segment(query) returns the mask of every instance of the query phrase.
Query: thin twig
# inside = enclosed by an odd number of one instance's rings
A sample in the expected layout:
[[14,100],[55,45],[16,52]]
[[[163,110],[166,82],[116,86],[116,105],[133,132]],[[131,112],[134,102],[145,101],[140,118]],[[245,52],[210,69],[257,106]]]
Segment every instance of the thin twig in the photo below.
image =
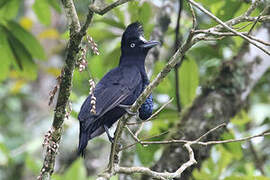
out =
[[195,12],[191,3],[189,2],[188,1],[189,8],[191,12],[192,16],[193,24],[192,23],[192,27],[195,31],[197,25],[197,21],[196,17]]
[[269,136],[270,134],[269,132],[267,133],[264,132],[256,135],[255,135],[242,138],[238,139],[234,139],[219,141],[213,141],[203,142],[199,142],[198,144],[206,146],[216,144],[230,143],[237,142],[246,141],[250,140],[254,138],[266,136]]
[[[239,31],[247,27],[248,26],[249,26],[255,22],[250,22],[245,25],[241,27],[234,27],[232,28]],[[261,19],[259,17],[256,19]]]
[[214,128],[210,130],[203,135],[194,141],[200,142],[199,141],[205,137],[212,132],[222,127],[226,126],[226,123],[222,123],[224,124],[221,124]]
[[[140,142],[143,141],[149,140],[155,138],[160,137],[168,133],[170,131],[166,131],[160,134],[145,138],[141,140],[140,141]],[[138,142],[134,142],[136,143],[133,143],[119,149],[119,152],[127,149],[137,144],[138,144]]]
[[262,15],[265,15],[263,14],[267,11],[270,6],[269,5],[264,8],[264,9],[259,15],[255,21],[247,34],[248,35],[250,35],[255,26],[259,20]]
[[[239,36],[231,32],[224,32],[212,31],[209,29],[207,30],[195,30],[195,32],[193,33],[198,34],[203,33],[208,35],[217,36],[222,36],[220,37],[229,36]],[[263,44],[267,46],[270,46],[270,42],[266,42],[260,39],[250,35],[248,35],[248,32],[242,32],[240,33],[249,37],[249,38],[259,43]],[[201,40],[204,40],[208,37],[202,36],[198,36],[194,38]],[[215,40],[214,38],[213,40]]]
[[90,10],[96,13],[96,14],[103,15],[112,9],[127,2],[131,1],[133,0],[119,0],[117,1],[116,1],[108,5],[107,5],[103,8],[98,7],[95,5],[91,5],[89,6]]
[[259,3],[263,1],[261,0],[255,0],[255,2],[253,2],[246,12],[245,11],[244,16],[250,16],[251,14],[256,8],[259,4]]
[[83,36],[85,35],[88,28],[92,20],[93,16],[93,12],[89,9],[89,11],[84,24],[83,25],[80,31],[80,35]]
[[221,25],[226,29],[231,32],[241,37],[246,40],[250,43],[254,45],[255,46],[260,49],[267,54],[270,55],[270,52],[265,48],[261,46],[260,46],[255,42],[247,36],[244,35],[239,32],[238,32],[230,27],[225,23],[211,13],[199,4],[196,2],[192,0],[188,0],[190,3],[199,9],[210,17]]
[[140,124],[139,127],[135,133],[135,137],[136,135],[138,138],[139,133],[143,130],[144,124],[144,122]]
[[[179,0],[179,8],[178,12],[177,23],[175,29],[175,36],[174,49],[174,53],[176,52],[182,40],[182,35],[181,35],[179,30],[180,26],[181,15],[183,7],[183,0]],[[178,114],[180,114],[181,110],[180,94],[179,83],[179,67],[178,65],[174,67],[175,79],[175,90],[176,102]]]
[[[199,142],[194,141],[193,145],[194,144],[196,144],[206,146],[218,144],[230,143],[237,142],[246,141],[254,138],[266,136],[270,135],[270,133],[264,133],[266,132],[255,135],[246,137],[238,139],[233,139],[218,141]],[[181,144],[191,142],[187,140],[168,140],[166,141],[141,141],[141,144],[145,145],[148,144],[179,144],[179,143]]]
[[125,127],[128,131],[129,133],[136,142],[140,143],[140,141],[136,135],[134,134],[133,133],[128,126],[125,126]]

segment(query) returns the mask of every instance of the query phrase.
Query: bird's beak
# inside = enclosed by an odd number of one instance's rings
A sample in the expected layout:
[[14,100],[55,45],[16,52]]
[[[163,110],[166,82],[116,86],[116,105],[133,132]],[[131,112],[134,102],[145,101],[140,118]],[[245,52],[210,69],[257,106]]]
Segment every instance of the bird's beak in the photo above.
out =
[[140,46],[145,49],[150,49],[154,47],[156,47],[154,46],[161,44],[157,41],[146,41],[145,43]]

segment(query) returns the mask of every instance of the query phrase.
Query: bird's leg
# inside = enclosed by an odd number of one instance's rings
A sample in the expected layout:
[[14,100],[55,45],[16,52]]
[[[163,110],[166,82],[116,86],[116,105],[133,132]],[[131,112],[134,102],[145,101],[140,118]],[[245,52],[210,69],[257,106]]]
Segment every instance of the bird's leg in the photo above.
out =
[[132,105],[123,105],[119,104],[118,106],[122,108],[129,114],[135,116],[133,115],[137,115],[137,112],[135,112],[135,113],[130,111],[130,109]]
[[110,135],[109,131],[109,127],[108,129],[107,125],[104,124],[103,126],[107,135],[110,142],[113,143],[114,142],[114,138]]

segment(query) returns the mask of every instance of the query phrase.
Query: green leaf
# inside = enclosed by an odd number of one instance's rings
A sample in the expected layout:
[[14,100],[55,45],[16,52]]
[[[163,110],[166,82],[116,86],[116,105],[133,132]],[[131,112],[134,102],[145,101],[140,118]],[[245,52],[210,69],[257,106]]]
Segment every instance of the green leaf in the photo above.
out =
[[139,6],[139,2],[135,1],[130,1],[132,2],[128,3],[128,11],[130,15],[130,22],[138,21],[139,15],[138,10]]
[[[220,158],[217,165],[215,166],[218,170],[218,175],[219,175],[227,169],[229,165],[234,159],[233,160],[234,155],[233,152],[229,152],[224,148],[222,146],[218,146],[217,148],[220,153],[221,153]],[[241,159],[241,156],[238,158]]]
[[65,174],[64,179],[67,180],[73,180],[77,179],[80,180],[85,180],[87,179],[86,170],[83,164],[83,162],[82,158],[78,158],[67,171]]
[[34,157],[28,154],[26,157],[25,164],[26,162],[26,167],[33,172],[33,173],[38,174],[38,173],[40,170],[41,162],[36,160],[37,159],[32,158]]
[[139,21],[142,22],[144,27],[148,25],[149,21],[151,18],[152,10],[151,6],[148,2],[144,2],[139,10]]
[[8,33],[8,41],[10,46],[13,53],[13,55],[17,65],[18,65],[21,70],[18,70],[18,74],[28,79],[29,80],[35,80],[37,76],[37,69],[36,64],[35,64],[31,55],[27,50],[23,44],[18,40],[10,33]]
[[86,71],[80,72],[77,70],[75,71],[74,72],[73,81],[72,81],[74,86],[74,90],[75,89],[79,91],[84,94],[88,94],[89,92],[89,88],[90,88],[88,80],[89,80],[89,76],[87,72]]
[[[169,109],[163,109],[163,111],[159,113],[159,114],[154,121],[152,121],[153,124],[151,130],[149,132],[149,136],[155,136],[162,133],[167,131],[172,127],[173,127],[175,121],[179,120],[179,116],[175,112],[175,110]],[[164,136],[163,136],[161,137],[166,137]]]
[[9,0],[1,0],[0,3],[0,9],[7,4],[7,2],[11,1]]
[[120,57],[121,55],[120,44],[117,44],[113,50],[106,55],[105,54],[104,60],[106,60],[102,62],[105,63],[102,65],[110,69],[117,66],[119,62]]
[[119,9],[121,8],[114,8],[113,11],[116,16],[120,22],[124,24],[125,20],[125,15],[123,11],[121,10]]
[[100,18],[102,19],[97,19],[96,22],[102,22],[114,27],[122,29],[125,29],[125,25],[121,22],[117,22],[116,20],[109,18]]
[[241,125],[245,125],[247,123],[251,121],[251,120],[248,115],[246,111],[243,110],[237,114],[231,121],[233,124],[241,126]]
[[180,98],[182,106],[186,106],[190,104],[192,102],[196,95],[196,90],[199,84],[199,74],[198,67],[195,60],[191,59],[187,59],[185,60],[184,60],[179,70],[179,80],[180,94]]
[[98,56],[94,56],[90,58],[92,59],[88,58],[88,68],[90,69],[90,73],[96,78],[101,79],[103,76],[105,72],[105,68],[104,67],[103,62],[100,55]]
[[7,27],[12,34],[18,39],[29,52],[34,58],[41,59],[45,59],[46,57],[43,48],[37,39],[30,33],[23,28],[17,23],[13,21],[8,21],[7,26]]
[[0,49],[1,59],[0,74],[0,82],[4,80],[5,80],[8,75],[9,69],[11,62],[14,58],[12,53],[10,49],[8,41],[7,36],[4,30],[0,27]]
[[270,178],[265,176],[246,176],[242,175],[244,176],[237,175],[234,175],[227,177],[223,180],[270,180]]
[[48,0],[47,2],[49,3],[51,7],[52,7],[59,13],[61,13],[61,9],[59,1],[55,0]]
[[32,7],[38,18],[41,23],[47,26],[51,24],[51,13],[49,4],[48,4],[47,0],[35,0],[35,2]]
[[[243,155],[241,144],[240,142],[236,142],[232,143],[229,143],[223,144],[223,146],[227,151],[231,152],[231,153],[235,159],[239,160],[240,159],[244,156]],[[223,140],[234,139],[235,139],[234,135],[230,132],[226,132],[224,133],[223,133],[221,137],[222,137]]]
[[[171,73],[166,77],[165,78],[155,90],[155,92],[157,92],[161,94],[168,94],[173,93],[174,95],[174,91],[172,85],[173,83],[174,82],[169,79],[171,74]],[[160,71],[162,70],[165,65],[165,62],[163,61],[158,61],[155,63],[154,72],[152,78],[153,81],[153,78],[157,76]]]
[[[199,169],[197,169],[193,171],[193,175],[196,180],[210,180],[215,179],[212,177],[215,177],[217,173],[216,169],[217,165],[212,161],[212,159],[208,158],[210,159],[205,160],[202,164],[202,167]],[[213,152],[213,149],[212,150]]]
[[12,19],[16,17],[20,6],[21,0],[1,0],[0,5],[0,19]]
[[[232,18],[233,16],[234,18],[235,13],[240,9],[242,4],[243,4],[243,2],[234,0],[227,0],[222,2],[224,2],[224,4],[218,11],[217,16],[221,18],[224,21],[226,21]],[[215,6],[214,6],[213,9],[217,7]]]
[[221,1],[219,0],[199,0],[196,2],[199,2],[203,4],[203,6],[207,7],[211,6],[211,5],[216,3]]
[[221,62],[219,58],[214,58],[204,61],[202,66],[205,68],[218,67],[220,66]]
[[1,166],[6,165],[7,165],[10,157],[9,151],[4,143],[0,143],[0,164]]
[[159,147],[155,145],[150,145],[146,147],[141,147],[143,146],[139,144],[137,145],[136,146],[136,151],[138,154],[138,156],[140,160],[143,165],[148,166],[152,163],[153,163],[154,158],[154,154],[156,150],[158,150]]
[[107,29],[103,28],[92,27],[87,30],[87,34],[89,34],[95,41],[100,43],[102,41],[106,41],[111,40],[117,37],[119,37],[119,36],[112,32]]

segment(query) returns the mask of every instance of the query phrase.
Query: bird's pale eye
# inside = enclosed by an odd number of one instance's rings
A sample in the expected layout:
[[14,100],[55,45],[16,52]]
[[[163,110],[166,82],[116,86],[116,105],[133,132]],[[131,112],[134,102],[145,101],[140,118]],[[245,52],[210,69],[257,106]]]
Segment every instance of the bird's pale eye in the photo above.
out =
[[135,43],[131,43],[130,46],[132,48],[136,47],[135,46]]

